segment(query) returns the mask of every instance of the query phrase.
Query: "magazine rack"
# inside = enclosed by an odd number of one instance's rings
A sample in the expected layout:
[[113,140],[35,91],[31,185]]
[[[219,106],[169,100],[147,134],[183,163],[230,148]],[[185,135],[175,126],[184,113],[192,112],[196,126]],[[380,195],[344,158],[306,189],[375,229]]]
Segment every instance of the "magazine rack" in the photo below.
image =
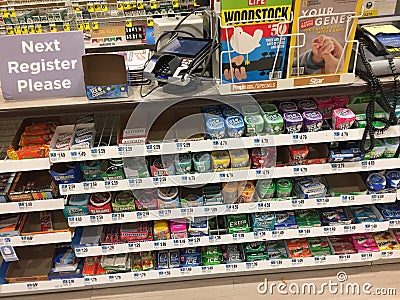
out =
[[[231,82],[223,82],[222,78],[223,74],[223,67],[222,58],[228,54],[230,62],[231,55],[234,51],[231,47],[230,42],[227,42],[228,50],[220,52],[219,61],[219,73],[221,78],[215,78],[217,87],[221,95],[249,93],[250,92],[262,92],[282,90],[304,88],[321,87],[326,86],[351,84],[355,82],[355,69],[356,59],[353,63],[353,72],[344,73],[322,74],[298,76],[289,77],[291,67],[288,61],[288,55],[286,55],[285,63],[286,69],[285,79],[275,79],[274,74],[279,71],[275,70],[279,52],[278,50],[275,56],[273,67],[269,75],[269,80],[244,82],[235,82],[232,68],[230,68],[231,76]],[[347,12],[331,14],[321,14],[311,16],[314,18],[320,17],[345,15],[349,16],[346,25],[345,46],[340,61],[344,60],[347,49],[354,43],[355,55],[357,55],[359,43],[357,40],[351,40],[348,38],[353,26],[356,26],[358,18],[363,15],[363,8],[359,16],[354,12]],[[299,52],[299,49],[305,45],[306,41],[306,37],[305,33],[285,34],[280,33],[276,36],[280,38],[279,46],[286,36],[289,51],[295,51]],[[257,20],[258,22],[263,21],[274,21],[278,22],[278,28],[286,28],[284,26],[290,26],[293,22],[293,16],[290,21],[279,19],[267,19]],[[228,41],[228,29],[236,28],[232,25],[244,22],[244,20],[226,22],[228,24],[221,27],[221,34],[225,34]],[[290,38],[296,38],[303,43],[297,43],[293,46],[290,46]],[[298,18],[297,23],[303,18],[310,18],[307,16],[303,16]],[[254,20],[245,20],[247,23]],[[221,25],[221,16],[219,16],[220,22]],[[299,58],[296,63],[299,64]]]

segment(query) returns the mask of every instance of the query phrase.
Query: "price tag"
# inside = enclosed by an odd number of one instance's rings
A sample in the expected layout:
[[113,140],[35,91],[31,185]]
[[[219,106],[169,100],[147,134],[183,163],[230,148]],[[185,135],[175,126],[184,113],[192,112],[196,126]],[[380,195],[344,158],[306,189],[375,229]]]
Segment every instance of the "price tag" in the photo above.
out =
[[177,141],[176,146],[177,151],[185,151],[189,152],[191,149],[191,143],[189,142],[178,142]]
[[81,11],[79,5],[75,5],[74,4],[73,9],[75,12],[80,12]]
[[154,22],[153,18],[147,18],[147,26],[150,27],[154,27]]
[[14,28],[10,27],[7,27],[6,31],[7,29],[7,34],[10,35],[14,35],[15,33],[14,32]]
[[301,166],[303,167],[295,167],[293,168],[293,172],[294,176],[302,176],[307,175],[308,171],[308,169],[309,168]]
[[125,219],[125,214],[123,213],[112,213],[112,216],[111,214],[112,219],[114,222],[117,221],[121,221]]
[[151,214],[147,211],[140,211],[136,213],[137,218],[141,220],[143,220],[147,219],[150,215]]
[[181,215],[184,218],[189,218],[193,217],[194,213],[194,209],[191,207],[187,208],[182,208],[180,209]]
[[144,2],[142,0],[138,0],[136,3],[137,7],[137,9],[142,10],[146,7],[144,7]]
[[51,32],[57,32],[57,28],[56,24],[49,24],[50,33]]
[[93,224],[97,224],[102,223],[104,218],[103,215],[91,215],[90,218],[90,222]]
[[88,31],[90,30],[90,23],[89,22],[85,22],[84,25],[84,29]]
[[14,28],[14,33],[17,35],[21,34],[21,27],[17,25],[15,25]]
[[27,201],[25,202],[18,202],[18,206],[19,210],[24,210],[31,209],[33,207],[33,203],[31,201]]
[[292,142],[295,144],[306,144],[308,139],[308,135],[306,134],[293,134],[292,137]]
[[169,278],[171,275],[171,271],[167,270],[162,270],[164,271],[158,271],[158,277],[161,278]]
[[101,6],[101,4],[100,3],[96,3],[94,6],[96,12],[98,12],[102,11]]
[[114,282],[119,281],[123,278],[119,275],[108,275],[108,279],[110,282]]
[[259,264],[257,261],[253,261],[255,262],[246,262],[246,266],[245,264],[247,270],[253,270],[258,268]]
[[400,228],[400,219],[395,219],[397,220],[390,220],[389,223],[389,228]]
[[374,160],[371,160],[367,161],[363,161],[361,162],[361,166],[363,170],[367,170],[374,169],[375,167],[375,162]]
[[99,24],[96,20],[95,22],[92,22],[92,29],[94,30],[98,30],[99,28]]
[[151,0],[150,3],[150,8],[154,10],[157,9],[157,1],[155,0]]
[[291,260],[292,266],[302,266],[304,263],[304,259],[302,258],[292,258]]
[[81,31],[85,30],[84,29],[84,27],[83,23],[77,23],[77,29]]
[[207,215],[213,215],[218,213],[218,209],[215,207],[204,207],[204,213]]
[[394,255],[394,251],[382,251],[381,253],[381,257],[386,259],[389,258],[393,257]]
[[343,141],[348,140],[349,136],[349,133],[345,131],[334,131],[333,134],[333,139],[336,141]]
[[136,9],[137,7],[137,2],[135,1],[131,1],[130,4],[131,9]]
[[234,241],[238,241],[246,239],[245,238],[245,234],[243,233],[234,233],[233,235],[232,233],[232,238]]
[[371,253],[361,253],[361,260],[368,261],[373,259],[373,254]]
[[300,208],[304,207],[305,203],[305,200],[303,199],[293,199],[292,202],[292,207],[295,208]]
[[342,195],[342,201],[344,204],[348,204],[354,202],[355,200],[355,196],[351,195]]
[[332,172],[342,172],[345,168],[345,163],[332,163],[331,166]]
[[33,25],[28,25],[28,33],[30,34],[34,34],[35,32],[35,26]]
[[194,246],[198,245],[201,241],[201,238],[199,237],[195,237],[193,238],[188,238],[188,242],[189,246]]
[[139,251],[141,248],[141,243],[137,242],[138,243],[128,243],[128,247],[129,251]]
[[130,2],[124,2],[123,5],[123,10],[125,10],[126,11],[131,9],[132,7]]
[[265,231],[256,231],[258,232],[253,232],[254,238],[257,239],[265,239],[267,236],[267,232]]
[[179,2],[179,0],[172,0],[172,7],[175,8],[179,8],[180,7]]
[[346,234],[353,233],[356,231],[356,226],[354,225],[344,225],[344,231]]
[[264,138],[259,137],[255,137],[253,141],[254,141],[254,146],[257,147],[262,147],[271,146],[270,143],[270,139],[268,138],[262,137]]
[[28,27],[26,25],[22,25],[21,28],[21,34],[28,34]]
[[214,271],[214,267],[212,266],[202,266],[201,268],[201,272],[204,274],[209,274],[213,272]]
[[85,285],[89,285],[97,283],[97,278],[92,276],[88,276],[84,278]]
[[226,206],[226,210],[227,212],[231,212],[233,213],[238,211],[239,209],[239,205],[237,204],[227,204]]
[[196,176],[194,175],[184,175],[181,177],[182,183],[183,184],[192,184],[196,182]]
[[167,243],[164,241],[156,241],[152,244],[154,244],[154,248],[157,249],[162,249],[167,248]]
[[96,181],[93,181],[89,182],[83,182],[83,188],[86,190],[96,190],[98,187],[98,185]]
[[319,207],[323,206],[321,207],[328,205],[330,203],[330,199],[328,198],[317,198],[316,200],[315,198],[316,204]]
[[119,181],[117,180],[107,180],[103,183],[105,183],[105,187],[106,189],[110,189],[110,188],[114,189],[119,187]]
[[161,209],[163,210],[158,210],[158,214],[160,218],[169,218],[172,214],[172,210],[170,209]]
[[311,234],[311,230],[309,229],[298,229],[298,233],[299,237],[306,237],[310,235]]
[[108,12],[109,8],[108,10],[108,5],[105,3],[104,2],[101,6],[101,10],[104,12]]
[[88,3],[87,6],[88,12],[91,13],[95,12],[95,8],[94,4],[90,3]]
[[83,218],[80,216],[76,216],[74,217],[69,217],[68,220],[69,225],[72,226],[76,225],[82,222]]
[[63,30],[66,31],[70,31],[71,29],[70,24],[71,23],[67,22],[63,24]]
[[114,252],[115,250],[115,249],[114,245],[103,245],[102,248],[102,253],[105,254],[109,254]]
[[150,145],[146,145],[146,152],[149,154],[160,153],[161,151],[161,145],[159,144],[148,144]]
[[10,245],[11,243],[11,239],[8,237],[4,237],[6,238],[0,238],[0,246],[5,245]]
[[173,242],[174,247],[185,247],[187,243],[185,242],[188,242],[184,239],[174,239]]
[[63,286],[66,287],[71,287],[75,285],[75,280],[73,279],[63,279],[62,282]]
[[61,186],[61,190],[65,193],[69,193],[77,191],[76,190],[76,185],[74,184],[62,184]]
[[382,201],[385,197],[385,195],[381,194],[372,194],[371,197],[371,201],[375,202]]
[[143,185],[143,179],[139,178],[134,178],[136,179],[130,179],[128,180],[128,184],[131,189],[136,188],[137,188]]
[[147,275],[145,272],[137,272],[133,273],[133,276],[134,280],[141,280],[146,279]]
[[10,19],[11,18],[16,18],[16,11],[13,9],[8,11]]
[[282,267],[283,263],[283,261],[279,259],[274,259],[270,261],[271,267],[274,268],[278,268]]
[[322,228],[324,229],[324,235],[334,235],[336,232],[336,227],[332,226],[330,226]]
[[233,272],[238,271],[238,265],[236,264],[227,264],[226,267],[226,271],[229,272]]
[[22,243],[25,244],[33,243],[34,239],[34,236],[32,235],[27,235],[25,236],[21,236],[20,238]]
[[232,172],[221,172],[220,174],[219,172],[219,177],[221,182],[226,182],[235,180],[234,179],[234,173]]
[[227,141],[223,140],[215,140],[213,141],[212,142],[212,147],[214,150],[227,149],[228,145],[227,147]]
[[220,235],[211,235],[213,236],[209,236],[209,242],[212,243],[216,243],[221,242],[222,238]]
[[122,2],[117,2],[117,10],[119,11],[123,11],[124,9],[124,3]]
[[327,262],[327,258],[324,256],[317,256],[319,257],[314,257],[314,264],[318,265],[325,264]]
[[153,177],[153,185],[155,186],[159,186],[165,184],[166,184],[167,180],[165,177]]
[[377,231],[378,225],[374,223],[368,223],[364,224],[365,231],[368,232],[373,232]]
[[8,18],[9,16],[9,14],[7,10],[3,9],[1,9],[1,13],[3,18]]
[[285,234],[286,233],[282,230],[275,230],[271,232],[272,238],[274,239],[278,239],[282,238]]
[[[133,154],[133,147],[131,146],[120,146],[122,147],[118,147],[118,151],[121,156],[132,154]],[[126,23],[126,27],[132,27],[132,20],[127,20]],[[128,26],[129,25],[131,26]]]
[[271,173],[270,169],[258,169],[254,172],[256,172],[256,178],[259,179],[263,179],[268,178],[271,174]]

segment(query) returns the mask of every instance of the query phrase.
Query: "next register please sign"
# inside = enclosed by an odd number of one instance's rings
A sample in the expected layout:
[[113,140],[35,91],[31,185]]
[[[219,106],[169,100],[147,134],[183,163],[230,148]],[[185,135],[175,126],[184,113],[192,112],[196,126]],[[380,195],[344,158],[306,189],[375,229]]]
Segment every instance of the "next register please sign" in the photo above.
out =
[[83,38],[82,32],[61,32],[57,33],[5,36],[0,39],[0,55],[2,58],[0,64],[0,77],[2,84],[2,90],[4,98],[9,100],[57,97],[80,96],[85,96],[85,90],[81,57],[85,54]]

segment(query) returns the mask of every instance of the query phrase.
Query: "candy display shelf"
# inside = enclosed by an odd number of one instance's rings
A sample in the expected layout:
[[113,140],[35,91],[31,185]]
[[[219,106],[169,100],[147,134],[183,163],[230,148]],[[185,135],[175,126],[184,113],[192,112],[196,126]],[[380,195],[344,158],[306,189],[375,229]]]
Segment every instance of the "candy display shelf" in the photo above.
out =
[[32,201],[16,202],[0,203],[0,214],[18,213],[25,212],[44,211],[55,210],[59,210],[64,208],[64,198],[58,199],[38,200]]
[[6,237],[0,238],[0,246],[10,245],[14,247],[23,246],[41,245],[45,244],[62,243],[66,243],[71,242],[71,232],[55,232],[53,233],[49,233],[29,235],[22,236]]
[[[361,140],[364,129],[353,129],[345,131],[331,130],[294,134],[268,135],[252,137],[247,137],[213,140],[192,141],[182,142],[170,142],[154,144],[136,145],[124,145],[104,147],[98,147],[90,149],[59,151],[54,150],[50,152],[50,162],[55,163],[116,158],[174,154],[181,153],[223,150],[278,146],[302,144],[308,144],[339,141],[346,141]],[[400,126],[393,126],[387,131],[379,135],[379,138],[395,137],[400,136]]]
[[350,206],[383,203],[392,203],[396,201],[396,194],[383,194],[381,195],[362,195],[358,196],[348,195],[344,195],[340,197],[332,197],[313,199],[305,199],[282,201],[275,201],[259,202],[240,204],[231,204],[211,206],[157,210],[106,214],[92,215],[69,217],[68,222],[70,227],[100,225],[122,223],[182,218],[192,219],[195,217],[239,214],[248,213],[279,211],[328,207]]
[[352,234],[368,232],[376,232],[388,230],[389,222],[380,222],[376,223],[369,223],[321,227],[279,230],[267,231],[219,235],[198,237],[182,239],[172,239],[168,240],[130,243],[87,247],[75,247],[75,254],[79,257],[86,257],[106,255],[125,253],[147,251],[153,251],[202,246],[222,245],[226,244],[243,243],[267,240],[276,240],[325,236]]
[[303,176],[350,173],[366,171],[374,171],[395,169],[399,167],[400,158],[393,158],[391,159],[369,160],[355,162],[339,163],[332,163],[281,167],[258,169],[223,171],[225,172],[204,173],[158,177],[154,177],[134,179],[92,181],[60,185],[60,195],[67,195],[89,193],[111,191],[116,191],[157,188],[160,187],[179,186],[198,185],[214,183],[264,179],[275,178],[296,177]]

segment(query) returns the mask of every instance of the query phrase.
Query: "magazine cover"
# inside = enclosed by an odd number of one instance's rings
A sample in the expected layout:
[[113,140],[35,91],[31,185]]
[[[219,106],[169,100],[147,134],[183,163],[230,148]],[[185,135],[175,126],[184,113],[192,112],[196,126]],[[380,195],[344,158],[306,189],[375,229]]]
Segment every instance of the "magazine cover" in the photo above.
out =
[[360,14],[362,4],[362,0],[295,0],[295,6],[292,33],[304,33],[304,36],[291,37],[291,47],[300,46],[297,48],[291,48],[289,55],[289,63],[292,67],[290,75],[294,76],[328,74],[347,73],[352,47],[352,43],[346,43],[346,40],[353,40],[358,20],[350,17]]
[[[285,69],[286,55],[289,40],[288,37],[280,37],[279,35],[288,34],[290,24],[280,22],[285,22],[291,20],[291,14],[292,0],[222,0],[221,5],[221,48],[223,52],[222,61],[223,66],[221,75],[222,83],[261,81],[282,78]],[[274,72],[271,72],[275,65]]]

